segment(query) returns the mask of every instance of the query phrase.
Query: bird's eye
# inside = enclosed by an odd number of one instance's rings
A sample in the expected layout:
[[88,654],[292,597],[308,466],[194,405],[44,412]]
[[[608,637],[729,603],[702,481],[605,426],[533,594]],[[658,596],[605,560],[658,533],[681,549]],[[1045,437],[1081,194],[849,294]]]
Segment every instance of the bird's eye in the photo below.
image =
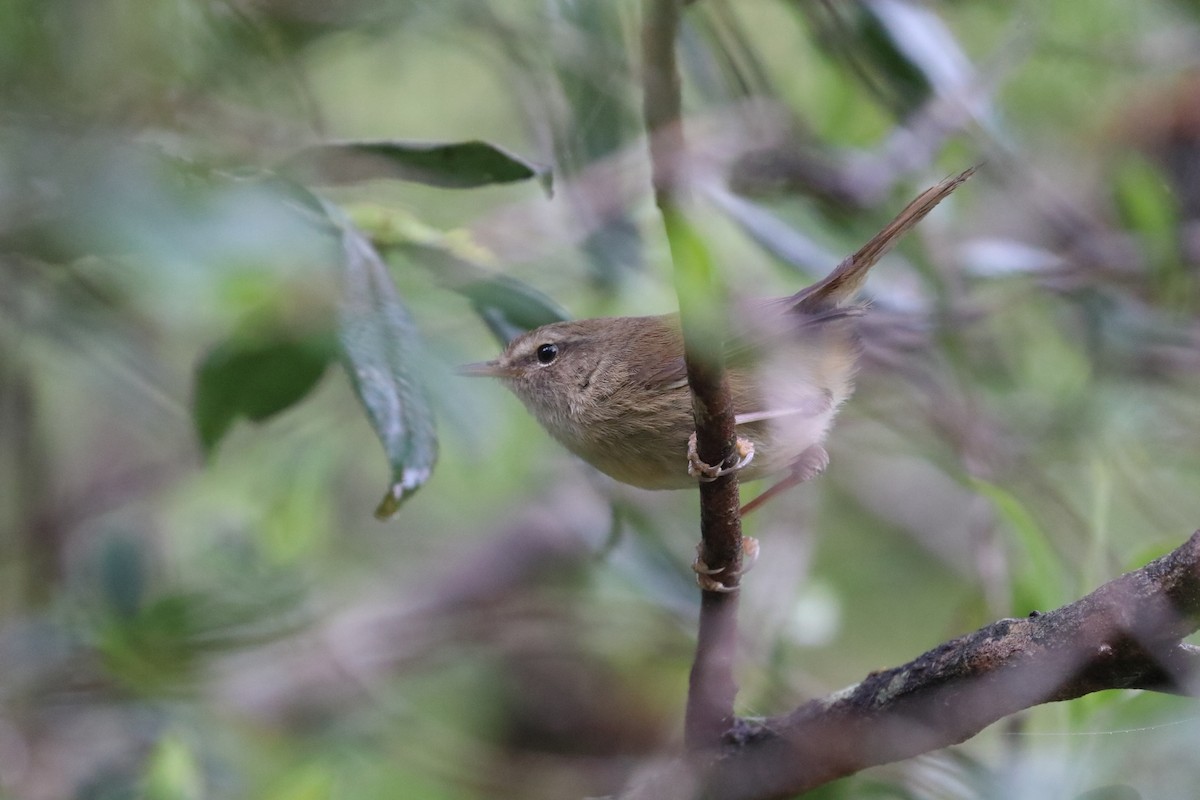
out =
[[536,355],[538,362],[544,365],[550,364],[557,358],[558,352],[558,346],[552,343],[547,343],[539,346],[536,351]]

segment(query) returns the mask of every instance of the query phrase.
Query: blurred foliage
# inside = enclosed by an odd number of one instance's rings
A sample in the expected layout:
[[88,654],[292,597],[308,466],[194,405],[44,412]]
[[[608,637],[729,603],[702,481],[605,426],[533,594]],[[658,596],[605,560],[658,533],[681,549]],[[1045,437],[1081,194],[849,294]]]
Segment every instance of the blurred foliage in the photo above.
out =
[[333,352],[327,340],[318,338],[308,341],[277,339],[265,342],[232,340],[207,352],[198,369],[195,381],[193,413],[202,447],[211,452],[240,415],[254,421],[262,421],[290,407],[311,391],[322,376]]
[[[665,233],[649,198],[638,81],[639,5],[631,0],[491,3],[269,0],[8,0],[0,19],[0,798],[561,798],[616,793],[643,764],[677,746],[698,601],[689,571],[697,514],[692,493],[642,493],[608,484],[565,455],[500,388],[454,377],[453,365],[488,358],[518,331],[567,316],[661,312],[673,308]],[[1176,545],[1200,521],[1200,330],[1196,320],[1200,247],[1200,6],[1193,2],[1030,2],[703,0],[689,5],[680,46],[696,199],[684,232],[734,296],[790,293],[855,249],[920,188],[980,160],[982,173],[925,223],[873,276],[860,386],[833,432],[831,470],[749,520],[766,553],[745,587],[741,711],[775,714],[992,619],[1058,605]],[[1193,792],[1196,713],[1184,700],[1122,691],[1024,713],[960,747],[834,783],[812,797],[946,798],[1185,797]],[[370,514],[386,481],[394,520],[383,526]]]

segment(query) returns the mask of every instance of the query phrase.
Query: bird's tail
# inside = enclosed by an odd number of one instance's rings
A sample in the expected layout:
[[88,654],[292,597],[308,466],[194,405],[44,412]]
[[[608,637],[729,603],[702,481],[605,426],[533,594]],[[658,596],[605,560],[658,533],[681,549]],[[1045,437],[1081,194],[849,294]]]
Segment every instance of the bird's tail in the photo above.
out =
[[792,297],[793,307],[803,312],[812,313],[835,307],[853,297],[864,282],[868,272],[902,237],[944,199],[975,173],[976,167],[971,167],[955,176],[948,178],[928,189],[912,201],[886,226],[860,249],[844,260],[824,279],[802,290]]

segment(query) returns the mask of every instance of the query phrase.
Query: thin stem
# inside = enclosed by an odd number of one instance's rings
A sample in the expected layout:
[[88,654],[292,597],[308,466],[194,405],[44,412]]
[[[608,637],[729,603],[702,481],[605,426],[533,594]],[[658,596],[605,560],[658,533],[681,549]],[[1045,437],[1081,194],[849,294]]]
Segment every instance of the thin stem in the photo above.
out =
[[[666,227],[674,267],[689,384],[691,388],[699,458],[712,465],[727,463],[732,455],[735,432],[731,396],[720,356],[721,314],[713,311],[717,285],[703,245],[691,230],[681,210],[686,148],[681,119],[681,91],[675,48],[683,3],[679,0],[646,0],[644,7],[643,49],[644,115],[648,135],[655,197]],[[736,690],[733,673],[737,634],[737,588],[742,556],[742,542],[737,475],[733,473],[700,485],[701,519],[701,558],[731,592],[703,592],[696,654],[692,669],[685,723],[685,742],[689,750],[714,750],[734,721],[733,706]]]

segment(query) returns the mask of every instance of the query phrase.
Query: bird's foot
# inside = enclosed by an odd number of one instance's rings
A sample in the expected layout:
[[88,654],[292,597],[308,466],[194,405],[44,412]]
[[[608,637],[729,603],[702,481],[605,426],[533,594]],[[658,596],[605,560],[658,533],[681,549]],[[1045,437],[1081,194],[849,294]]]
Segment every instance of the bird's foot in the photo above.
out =
[[731,458],[734,462],[726,467],[727,462],[717,466],[709,465],[700,458],[698,453],[696,432],[693,432],[689,438],[688,445],[688,474],[702,482],[710,482],[718,478],[743,469],[753,461],[755,453],[753,442],[742,436],[737,437]]
[[751,537],[742,536],[742,566],[737,572],[727,572],[727,568],[711,569],[703,559],[703,544],[697,545],[697,554],[691,568],[696,572],[696,580],[698,585],[702,590],[722,593],[729,593],[737,590],[740,586],[730,585],[719,580],[715,576],[725,574],[726,580],[739,578],[751,569],[759,556],[759,545],[758,540]]

